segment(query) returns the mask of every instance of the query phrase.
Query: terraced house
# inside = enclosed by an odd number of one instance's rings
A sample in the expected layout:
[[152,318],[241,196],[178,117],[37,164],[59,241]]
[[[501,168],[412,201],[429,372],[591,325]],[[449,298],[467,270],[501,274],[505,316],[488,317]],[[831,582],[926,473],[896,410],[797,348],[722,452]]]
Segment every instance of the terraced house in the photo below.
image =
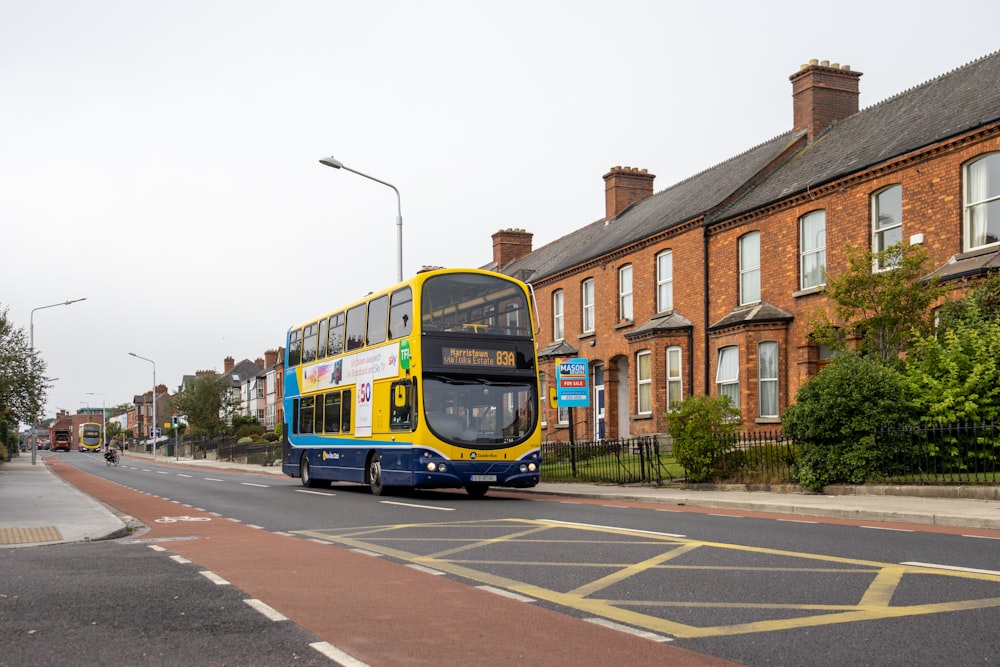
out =
[[[827,275],[845,271],[847,244],[879,250],[897,243],[923,244],[942,279],[958,290],[1000,263],[1000,53],[994,53],[860,111],[858,102],[861,73],[835,63],[811,61],[791,75],[793,127],[787,132],[655,194],[654,175],[637,168],[613,167],[605,175],[605,216],[543,247],[532,249],[532,233],[519,229],[501,230],[493,236],[493,268],[532,283],[539,306],[541,367],[546,384],[553,383],[555,359],[580,356],[589,360],[593,407],[574,411],[577,438],[616,437],[665,432],[663,414],[673,402],[693,394],[730,395],[749,426],[774,428],[801,385],[821,368],[825,351],[810,341],[809,315],[828,304],[824,289]],[[569,411],[542,406],[549,439],[563,439]]]

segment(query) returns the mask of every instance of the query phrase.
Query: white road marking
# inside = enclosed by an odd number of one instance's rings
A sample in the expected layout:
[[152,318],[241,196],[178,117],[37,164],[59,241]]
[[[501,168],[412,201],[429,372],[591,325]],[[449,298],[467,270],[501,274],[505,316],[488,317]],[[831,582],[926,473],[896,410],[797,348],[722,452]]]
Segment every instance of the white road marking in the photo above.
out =
[[224,481],[224,480],[217,478],[202,478],[206,481],[211,481],[220,482]]
[[915,532],[914,530],[908,529],[894,528],[879,526],[874,526],[862,525],[858,527],[875,530],[881,530],[895,532]]
[[408,507],[441,511],[454,511],[455,508],[430,506],[416,504],[391,501],[384,501],[379,501],[383,504],[400,506],[404,507]]
[[262,601],[255,599],[245,599],[244,602],[270,620],[276,622],[289,620],[288,618]]
[[543,521],[554,524],[611,530],[660,536],[676,538],[683,538],[687,535],[635,529],[593,524],[564,521],[548,519],[540,519]]
[[240,484],[242,485],[255,487],[264,488],[269,488],[269,485],[253,483],[241,482]]
[[221,577],[213,572],[209,571],[200,571],[199,573],[217,585],[230,585],[230,582]]
[[297,492],[316,495],[329,496],[334,496],[337,494],[328,492],[317,491],[305,489],[296,489]]
[[407,564],[407,567],[429,574],[436,576],[443,576],[444,572],[436,570],[420,565],[410,563],[412,564]]
[[367,664],[353,657],[332,645],[327,642],[317,642],[309,645],[312,648],[335,662],[342,667],[369,667]]
[[596,617],[584,619],[586,621],[635,636],[661,643],[673,642],[672,638],[646,631],[640,630],[605,619]]
[[903,562],[902,565],[917,567],[972,573],[989,575],[1000,576],[1000,571],[962,567],[939,564],[916,562]]
[[525,602],[535,602],[535,599],[502,589],[486,585],[477,586],[478,589],[505,597],[516,601]]
[[191,563],[191,561],[182,556],[178,555],[173,555],[169,558],[177,563],[186,564]]

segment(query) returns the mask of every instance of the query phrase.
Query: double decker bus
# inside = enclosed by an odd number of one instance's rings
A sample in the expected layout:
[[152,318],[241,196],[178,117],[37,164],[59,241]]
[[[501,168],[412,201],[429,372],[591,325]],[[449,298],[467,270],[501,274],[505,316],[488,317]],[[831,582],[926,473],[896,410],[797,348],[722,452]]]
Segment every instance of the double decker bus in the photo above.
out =
[[283,472],[309,487],[328,486],[333,480],[367,484],[376,496],[391,488],[463,488],[474,497],[485,495],[489,487],[531,487],[539,482],[540,442],[538,373],[530,293],[525,284],[507,276],[478,269],[438,269],[422,272],[405,282],[291,327],[287,335],[284,376]]
[[102,447],[102,429],[100,424],[91,422],[79,424],[78,449],[82,452],[99,452]]

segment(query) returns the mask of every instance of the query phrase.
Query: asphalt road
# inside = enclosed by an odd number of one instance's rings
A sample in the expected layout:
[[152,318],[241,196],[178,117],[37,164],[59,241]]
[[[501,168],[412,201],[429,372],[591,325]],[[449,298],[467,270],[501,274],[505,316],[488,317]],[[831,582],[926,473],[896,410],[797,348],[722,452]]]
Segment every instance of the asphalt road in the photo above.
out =
[[[919,530],[838,520],[789,521],[754,513],[548,499],[494,492],[480,501],[459,493],[420,493],[375,499],[363,488],[302,489],[297,480],[141,463],[110,470],[83,458],[65,456],[89,475],[74,474],[69,481],[152,527],[146,534],[114,542],[182,570],[168,555],[179,555],[229,580],[241,599],[258,598],[288,616],[305,639],[314,636],[366,664],[607,664],[625,659],[631,664],[710,664],[713,658],[747,664],[973,664],[994,659],[1000,647],[1000,536],[984,532]],[[198,664],[258,664],[238,660]],[[110,547],[96,544],[46,549]]]

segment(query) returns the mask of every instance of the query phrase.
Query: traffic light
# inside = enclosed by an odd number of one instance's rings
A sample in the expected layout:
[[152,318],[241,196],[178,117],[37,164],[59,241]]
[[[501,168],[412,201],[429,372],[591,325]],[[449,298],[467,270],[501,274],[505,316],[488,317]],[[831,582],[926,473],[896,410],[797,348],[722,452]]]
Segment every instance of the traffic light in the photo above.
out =
[[172,416],[171,419],[171,424],[172,428],[177,428],[178,424],[178,417],[176,416]]

